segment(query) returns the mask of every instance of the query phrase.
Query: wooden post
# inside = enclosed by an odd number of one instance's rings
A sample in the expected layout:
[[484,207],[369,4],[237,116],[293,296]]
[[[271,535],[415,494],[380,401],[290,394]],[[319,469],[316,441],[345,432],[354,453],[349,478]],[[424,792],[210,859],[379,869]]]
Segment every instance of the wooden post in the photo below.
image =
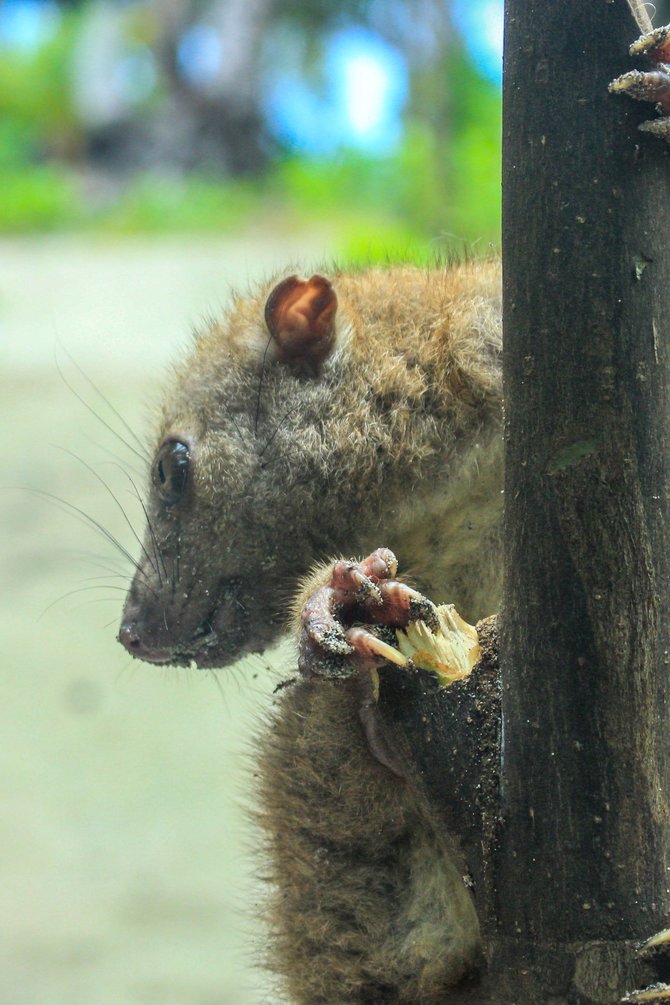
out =
[[670,924],[670,202],[670,149],[635,130],[654,110],[608,94],[608,81],[632,67],[626,48],[638,32],[624,0],[507,0],[504,100],[503,229],[506,432],[505,601],[500,623],[503,691],[502,821],[496,885],[496,965],[508,989],[496,1000],[520,1003],[560,1001],[571,987],[571,1001],[611,1001],[628,989],[630,943]]

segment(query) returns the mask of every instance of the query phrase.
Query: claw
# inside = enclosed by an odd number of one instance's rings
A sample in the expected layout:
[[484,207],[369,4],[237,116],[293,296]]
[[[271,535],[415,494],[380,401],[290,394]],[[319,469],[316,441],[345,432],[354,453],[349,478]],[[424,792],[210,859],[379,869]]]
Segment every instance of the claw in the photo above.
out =
[[329,622],[325,621],[319,622],[310,620],[304,624],[312,643],[317,645],[334,655],[345,656],[349,655],[354,651],[352,646],[347,641],[344,633],[336,622]]
[[334,595],[344,602],[356,600],[360,602],[371,600],[376,603],[381,603],[381,595],[375,582],[354,562],[340,560],[333,565],[330,587]]
[[424,621],[433,631],[437,630],[439,623],[434,604],[417,591],[403,583],[395,580],[381,583],[379,589],[384,603],[379,610],[374,609],[368,612],[370,619],[373,623],[403,627],[415,621]]
[[[656,64],[654,68],[646,72],[635,70],[626,73],[612,81],[609,86],[610,93],[621,93],[635,99],[654,103],[660,116],[670,116],[670,67],[666,64],[670,63],[670,24],[644,34],[631,45],[629,51],[632,56],[646,55]],[[666,117],[655,121],[641,123],[638,128],[643,131],[670,142],[670,123]]]
[[301,615],[302,629],[299,646],[299,667],[304,676],[347,677],[362,671],[373,671],[384,662],[403,667],[417,667],[435,673],[445,686],[469,674],[479,658],[477,630],[463,621],[450,604],[437,609],[432,602],[406,584],[391,578],[396,575],[397,565],[394,553],[381,547],[360,562],[340,560],[332,567],[330,581],[316,589],[303,605]]
[[670,928],[662,930],[651,937],[638,946],[638,952],[642,955],[646,955],[659,952],[670,952]]
[[358,601],[363,601],[369,600],[378,604],[382,603],[382,595],[378,586],[369,577],[358,570],[352,570],[351,577],[356,585],[356,597]]
[[666,62],[670,61],[670,25],[666,25],[644,34],[631,44],[629,50],[630,56],[635,56],[645,54],[657,62]]
[[379,548],[360,563],[360,565],[365,574],[377,580],[386,580],[393,579],[397,573],[398,563],[395,555],[390,549],[384,548]]
[[631,992],[620,1001],[626,1005],[642,1005],[643,1002],[647,1005],[661,1005],[666,1002],[670,1002],[670,985],[658,983],[638,991]]
[[387,587],[389,578],[397,572],[396,556],[388,549],[381,547],[360,562],[341,560],[334,563],[328,583],[316,589],[303,605],[300,615],[302,626],[299,647],[299,667],[306,676],[314,675],[332,677],[352,676],[362,667],[369,669],[384,661],[391,661],[403,667],[409,661],[389,644],[369,631],[353,629],[352,623],[384,623],[384,614],[376,614],[385,607],[381,586]]
[[646,72],[633,70],[617,78],[609,84],[609,93],[624,93],[637,100],[642,100],[656,103],[660,112],[666,114],[670,113],[670,73],[666,68],[661,66],[654,70]]
[[409,616],[410,622],[419,621],[424,622],[434,635],[439,629],[440,623],[436,608],[432,602],[415,591],[411,591],[412,595],[410,598],[409,611]]
[[346,632],[346,638],[359,657],[366,659],[372,658],[377,662],[377,657],[386,662],[390,662],[402,667],[408,666],[409,658],[392,646],[363,628],[359,627],[353,627]]
[[666,141],[670,143],[670,120],[667,116],[659,119],[644,121],[638,125],[638,130],[648,133]]

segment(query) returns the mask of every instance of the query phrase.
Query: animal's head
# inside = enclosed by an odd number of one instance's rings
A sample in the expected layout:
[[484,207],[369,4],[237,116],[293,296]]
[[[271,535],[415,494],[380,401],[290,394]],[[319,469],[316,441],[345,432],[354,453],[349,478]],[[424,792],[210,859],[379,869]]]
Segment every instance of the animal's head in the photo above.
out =
[[335,358],[347,337],[337,313],[337,297],[329,281],[317,275],[305,281],[290,276],[259,299],[238,300],[223,324],[213,325],[197,339],[193,352],[178,370],[165,403],[151,471],[151,482],[146,506],[147,528],[138,565],[124,608],[118,639],[133,655],[151,662],[222,667],[247,652],[261,650],[283,630],[287,597],[315,559],[336,551],[343,530],[341,489],[348,458],[338,445],[337,390],[343,366]]

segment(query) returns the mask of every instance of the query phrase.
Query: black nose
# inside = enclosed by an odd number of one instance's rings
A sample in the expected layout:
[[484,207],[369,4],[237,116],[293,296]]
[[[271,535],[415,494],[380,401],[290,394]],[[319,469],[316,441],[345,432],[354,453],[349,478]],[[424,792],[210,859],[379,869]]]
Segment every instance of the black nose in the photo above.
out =
[[118,635],[118,640],[132,655],[140,655],[143,647],[139,633],[135,624],[131,622],[122,622]]
[[132,656],[154,664],[166,664],[172,662],[174,657],[169,648],[141,634],[135,621],[123,621],[118,634],[118,640]]

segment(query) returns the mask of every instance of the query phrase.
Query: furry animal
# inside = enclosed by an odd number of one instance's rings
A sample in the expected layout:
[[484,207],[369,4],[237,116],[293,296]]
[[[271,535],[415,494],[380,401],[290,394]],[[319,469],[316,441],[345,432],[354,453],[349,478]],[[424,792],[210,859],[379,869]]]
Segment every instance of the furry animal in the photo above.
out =
[[[381,545],[393,550],[422,591],[439,601],[450,600],[472,621],[496,610],[500,585],[500,532],[502,461],[500,274],[497,262],[470,262],[447,268],[397,268],[282,278],[235,299],[226,317],[201,331],[166,391],[156,435],[143,551],[125,606],[118,638],[133,655],[153,663],[222,667],[273,642],[287,627],[287,598],[297,593],[296,611],[332,576],[332,556],[364,554]],[[307,661],[298,680],[281,691],[259,751],[260,799],[274,888],[272,964],[298,1005],[418,1005],[439,1000],[474,967],[480,950],[478,928],[461,854],[435,818],[410,766],[383,753],[374,740],[375,706],[367,676],[355,662],[329,678]]]

